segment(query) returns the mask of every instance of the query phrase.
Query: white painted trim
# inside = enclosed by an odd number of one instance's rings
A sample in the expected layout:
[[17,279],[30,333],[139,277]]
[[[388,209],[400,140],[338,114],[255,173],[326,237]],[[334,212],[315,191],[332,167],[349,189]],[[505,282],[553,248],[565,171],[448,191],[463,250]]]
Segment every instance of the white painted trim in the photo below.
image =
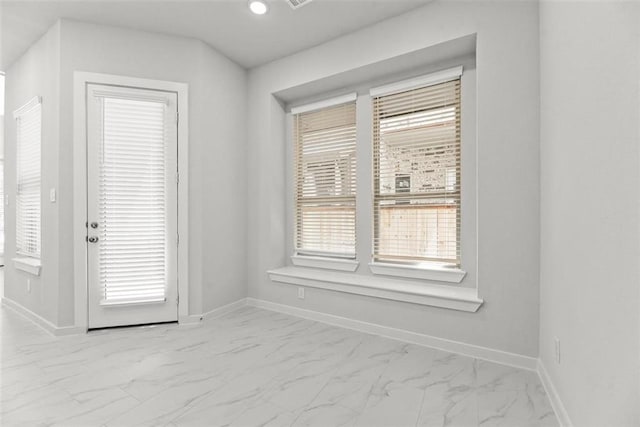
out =
[[122,95],[121,91],[114,90],[92,89],[92,97],[107,98],[112,98],[130,100],[134,100],[152,102],[159,103],[165,105],[170,104],[165,96],[156,96],[144,94],[137,93],[133,94],[128,94],[125,96]]
[[75,326],[59,327],[18,303],[6,297],[2,297],[2,306],[6,307],[13,310],[20,315],[24,317],[54,336],[65,336],[69,335],[82,334],[86,333],[86,329],[80,328]]
[[179,317],[178,322],[180,326],[200,325],[203,319],[202,315],[198,315],[179,315]]
[[438,349],[450,352],[532,371],[536,370],[536,358],[445,339],[380,325],[313,311],[253,298],[247,298],[247,305],[312,320],[336,326],[376,335],[409,343]]
[[41,266],[41,260],[36,258],[26,257],[18,257],[12,259],[14,266],[16,269],[30,274],[36,276],[40,276]]
[[483,303],[483,300],[477,297],[477,290],[473,288],[466,288],[390,279],[348,273],[314,270],[297,267],[284,267],[266,272],[272,281],[300,286],[304,286],[399,301],[469,312],[476,312]]
[[180,174],[178,185],[178,233],[180,237],[178,252],[178,319],[189,317],[189,272],[188,268],[189,256],[189,207],[188,203],[189,175],[188,162],[189,158],[188,99],[188,84],[184,83],[145,79],[133,77],[77,71],[74,74],[74,168],[73,172],[74,182],[73,194],[74,204],[74,229],[73,233],[74,245],[74,275],[75,279],[74,312],[75,326],[86,330],[88,323],[87,269],[86,229],[85,224],[87,220],[87,164],[86,103],[86,85],[90,83],[144,88],[174,92],[178,93],[178,110],[179,114],[178,131],[178,167]]
[[434,266],[429,268],[405,265],[392,264],[376,262],[371,262],[368,266],[373,274],[400,277],[430,280],[454,283],[460,283],[467,273],[459,269],[447,268]]
[[292,263],[296,266],[335,270],[352,272],[357,270],[360,262],[349,259],[344,259],[298,255],[291,256]]
[[247,306],[247,298],[241,298],[241,299],[220,307],[216,308],[205,313],[203,315],[204,320],[214,319],[225,315],[241,308]]
[[405,80],[377,87],[371,88],[370,93],[371,97],[376,97],[393,94],[419,88],[433,85],[450,81],[462,76],[463,72],[463,66],[458,66],[452,68]]
[[205,320],[214,319],[222,316],[234,311],[247,305],[247,298],[241,298],[241,299],[223,306],[214,309],[203,314],[196,315],[180,316],[179,319],[179,324],[183,325],[187,325],[198,324]]
[[298,114],[318,110],[325,108],[347,103],[355,101],[357,98],[357,93],[352,93],[324,100],[303,105],[291,108],[291,114]]
[[25,104],[13,112],[13,116],[15,120],[16,119],[28,112],[33,108],[38,105],[42,103],[42,97],[40,96],[36,96],[33,98]]
[[541,359],[537,359],[537,370],[544,388],[561,427],[572,427],[573,425],[571,421],[564,405],[560,398],[560,397]]

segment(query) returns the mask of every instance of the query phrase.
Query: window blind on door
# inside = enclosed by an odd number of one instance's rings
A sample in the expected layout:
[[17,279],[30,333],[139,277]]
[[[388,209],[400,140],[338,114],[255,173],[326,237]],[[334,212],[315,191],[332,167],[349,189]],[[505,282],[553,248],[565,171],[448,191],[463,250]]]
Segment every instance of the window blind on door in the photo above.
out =
[[295,202],[296,227],[295,232],[296,253],[304,255],[355,258],[356,234],[355,230],[356,218],[355,206],[356,202],[356,109],[355,100],[314,110],[294,114]]
[[41,252],[41,108],[40,97],[36,97],[14,113],[17,127],[16,162],[17,181],[16,196],[16,251],[18,255],[36,258],[40,258]]
[[102,304],[113,304],[162,301],[165,297],[166,275],[167,238],[165,227],[166,200],[165,133],[165,103],[106,96],[102,98],[102,142],[99,166],[99,247],[100,267],[99,278],[103,296]]
[[416,264],[431,263],[456,267],[460,265],[461,148],[460,105],[461,80],[459,75],[448,81],[403,91],[373,96],[374,192],[374,228],[373,259],[379,261]]

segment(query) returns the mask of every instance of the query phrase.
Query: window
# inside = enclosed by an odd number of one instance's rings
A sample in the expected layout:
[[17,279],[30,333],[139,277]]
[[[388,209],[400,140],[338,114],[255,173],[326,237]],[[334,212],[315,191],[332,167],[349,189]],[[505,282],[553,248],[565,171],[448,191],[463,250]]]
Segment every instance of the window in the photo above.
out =
[[295,245],[297,254],[345,258],[355,258],[356,232],[356,113],[355,94],[350,101],[311,110],[303,107],[292,111],[294,123],[295,193]]
[[17,124],[17,162],[16,221],[16,254],[39,259],[41,251],[41,116],[41,105],[39,97],[34,99],[18,110],[14,114]]
[[460,226],[461,194],[460,177],[461,154],[460,97],[461,83],[459,75],[434,84],[382,94],[372,94],[373,100],[374,203],[373,214],[374,229],[373,262],[387,262],[423,266],[460,267]]

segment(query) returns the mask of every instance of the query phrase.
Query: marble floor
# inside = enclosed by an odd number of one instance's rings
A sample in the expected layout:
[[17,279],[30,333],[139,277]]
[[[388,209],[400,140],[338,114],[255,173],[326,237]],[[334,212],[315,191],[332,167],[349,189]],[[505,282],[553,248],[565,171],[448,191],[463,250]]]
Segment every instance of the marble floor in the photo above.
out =
[[268,426],[546,426],[558,425],[537,373],[513,368],[251,307],[245,307],[220,318],[208,320],[197,326],[163,325],[92,332],[86,335],[56,338],[4,306],[0,311],[1,367],[0,422],[2,426]]

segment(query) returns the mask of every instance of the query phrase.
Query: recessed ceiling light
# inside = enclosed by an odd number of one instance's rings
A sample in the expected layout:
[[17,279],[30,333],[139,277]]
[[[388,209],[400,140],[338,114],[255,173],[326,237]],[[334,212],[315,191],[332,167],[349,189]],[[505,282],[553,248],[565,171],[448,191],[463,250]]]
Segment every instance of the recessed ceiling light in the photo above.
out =
[[261,0],[249,0],[249,7],[250,9],[254,14],[261,15],[265,14],[268,10],[268,7],[265,1]]

